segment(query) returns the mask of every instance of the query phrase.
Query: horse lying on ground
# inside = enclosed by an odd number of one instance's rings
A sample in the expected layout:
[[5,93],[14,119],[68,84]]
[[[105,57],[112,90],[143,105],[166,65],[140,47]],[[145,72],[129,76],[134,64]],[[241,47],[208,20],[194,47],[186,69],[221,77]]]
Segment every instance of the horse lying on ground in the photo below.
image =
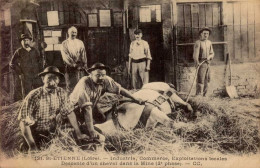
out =
[[173,85],[162,82],[153,82],[144,85],[140,90],[134,93],[133,95],[146,101],[145,105],[140,105],[127,100],[105,114],[107,118],[106,122],[99,124],[94,125],[95,129],[99,132],[101,137],[108,135],[112,136],[116,134],[118,129],[129,130],[133,130],[133,129],[142,127],[145,128],[151,128],[155,127],[159,122],[165,126],[174,127],[174,121],[166,115],[172,113],[175,108],[175,103],[179,104],[186,107],[191,114],[193,111],[190,105],[182,100],[176,93],[176,91],[173,86]]

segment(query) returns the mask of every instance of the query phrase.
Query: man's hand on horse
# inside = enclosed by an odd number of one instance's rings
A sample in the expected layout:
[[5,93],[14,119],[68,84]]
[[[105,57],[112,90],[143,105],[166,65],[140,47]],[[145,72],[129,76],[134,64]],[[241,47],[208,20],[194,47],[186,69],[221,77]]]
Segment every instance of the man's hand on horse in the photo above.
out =
[[186,104],[187,110],[191,113],[193,113],[193,110],[190,104],[188,103]]
[[139,98],[135,98],[135,100],[134,100],[137,104],[142,105],[144,105],[146,101],[143,100]]
[[90,133],[90,138],[94,140],[95,139],[99,139],[99,136],[97,132],[93,130],[93,131],[88,132]]
[[86,139],[90,139],[88,138],[90,137],[85,134],[79,134],[78,136],[77,134],[77,139],[79,140]]

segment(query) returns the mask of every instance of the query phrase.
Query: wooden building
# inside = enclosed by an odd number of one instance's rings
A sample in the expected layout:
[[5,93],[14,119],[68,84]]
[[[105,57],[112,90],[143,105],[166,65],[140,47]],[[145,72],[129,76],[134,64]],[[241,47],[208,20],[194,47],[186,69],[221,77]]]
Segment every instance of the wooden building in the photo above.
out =
[[[212,33],[210,39],[213,43],[215,55],[213,66],[225,65],[226,58],[226,54],[230,53],[233,63],[239,64],[240,63],[259,62],[260,58],[259,31],[260,27],[259,16],[260,5],[258,1],[232,0],[202,0],[198,1],[188,0],[33,0],[15,0],[10,2],[6,2],[1,8],[1,73],[2,94],[9,95],[13,90],[14,77],[9,72],[8,63],[12,54],[19,45],[18,38],[21,33],[27,31],[33,35],[34,39],[34,44],[41,52],[43,58],[46,62],[46,65],[54,65],[64,71],[64,66],[59,49],[60,45],[67,37],[67,31],[70,26],[76,26],[78,29],[78,38],[84,42],[87,51],[88,65],[89,66],[98,61],[113,67],[117,67],[120,65],[123,70],[127,64],[130,43],[133,38],[133,32],[137,27],[143,30],[143,39],[148,41],[153,59],[151,66],[150,81],[164,81],[174,83],[179,91],[187,91],[192,80],[193,64],[192,56],[193,48],[193,43],[198,37],[198,30],[206,26],[212,29]],[[119,70],[119,73],[113,73],[112,76],[124,86],[127,86],[125,72]],[[43,40],[47,44],[47,48],[43,49],[40,44]],[[217,90],[222,86],[216,86]],[[220,83],[217,85],[224,85]]]

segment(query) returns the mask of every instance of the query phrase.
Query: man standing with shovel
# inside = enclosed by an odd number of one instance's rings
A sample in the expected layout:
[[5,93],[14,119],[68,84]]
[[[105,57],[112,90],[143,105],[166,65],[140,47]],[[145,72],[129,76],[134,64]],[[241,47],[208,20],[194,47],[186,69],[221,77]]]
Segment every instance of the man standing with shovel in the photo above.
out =
[[193,59],[194,59],[195,65],[198,70],[197,77],[197,84],[196,95],[201,95],[206,96],[208,89],[208,84],[210,81],[210,62],[213,58],[214,57],[214,53],[211,41],[209,40],[208,40],[210,33],[211,35],[211,31],[209,28],[205,27],[199,31],[200,39],[195,42],[194,46]]

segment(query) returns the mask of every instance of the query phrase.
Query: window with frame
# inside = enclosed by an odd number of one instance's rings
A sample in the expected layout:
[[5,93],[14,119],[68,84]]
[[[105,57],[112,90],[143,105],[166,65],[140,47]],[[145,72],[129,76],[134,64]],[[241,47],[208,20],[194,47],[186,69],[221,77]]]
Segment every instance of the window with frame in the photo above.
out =
[[[70,24],[80,24],[85,22],[81,15],[80,10],[80,8],[78,4],[70,1],[46,1],[44,2],[40,2],[40,10],[38,11],[39,17],[39,19],[42,25],[48,25],[50,22],[50,19],[55,19],[57,18],[58,20],[53,20],[51,21],[52,23],[54,22],[59,24],[57,25]],[[56,17],[51,17],[52,15]],[[54,25],[50,25],[48,26],[52,26]],[[49,17],[47,16],[50,15]]]
[[221,3],[216,2],[212,3],[177,3],[177,26],[174,28],[177,34],[176,38],[177,52],[178,63],[193,63],[193,46],[195,41],[199,39],[199,30],[205,27],[209,27],[212,33],[210,35],[209,40],[212,40],[215,56],[213,62],[224,62],[224,56],[225,52],[224,47],[225,47],[224,40],[224,26],[222,26]]
[[139,9],[139,22],[143,23],[156,22],[161,22],[161,5],[149,5],[145,6],[140,6]]

